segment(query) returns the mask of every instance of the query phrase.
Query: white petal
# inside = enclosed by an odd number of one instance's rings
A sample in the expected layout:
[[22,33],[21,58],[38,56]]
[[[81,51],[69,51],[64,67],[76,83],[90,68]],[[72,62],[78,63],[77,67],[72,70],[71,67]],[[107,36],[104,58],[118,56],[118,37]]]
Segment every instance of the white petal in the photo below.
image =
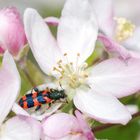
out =
[[140,40],[139,42],[140,34],[140,27],[136,28],[136,29],[133,35],[131,35],[133,36],[129,38],[123,43],[126,48],[140,53]]
[[127,109],[114,97],[109,95],[105,95],[99,94],[95,92],[90,90],[91,91],[78,90],[75,97],[74,98],[74,103],[76,107],[84,113],[88,114],[91,117],[103,123],[117,123],[126,124],[131,118],[131,116]]
[[128,110],[132,115],[138,112],[139,110],[138,106],[136,105],[126,105],[126,106]]
[[12,110],[15,114],[19,115],[30,116],[30,114],[21,107],[16,103],[15,103],[12,108]]
[[8,120],[4,125],[2,129],[2,140],[4,139],[5,140],[25,140],[23,139],[29,140],[33,140],[32,137],[32,130],[30,126],[27,122],[23,120],[18,117],[14,117],[14,118]]
[[58,26],[59,22],[59,19],[55,17],[48,17],[44,19],[47,24],[53,26]]
[[77,57],[77,54],[80,53],[80,59],[79,63],[80,63],[86,60],[92,53],[94,49],[95,42],[97,38],[97,35],[98,29],[96,21],[95,16],[93,13],[93,9],[92,8],[87,0],[67,0],[66,3],[62,12],[62,16],[61,16],[58,28],[58,35],[57,33],[58,44],[61,49],[62,52],[68,54],[68,60],[71,62],[75,62]]
[[2,123],[7,115],[10,111],[17,97],[20,90],[20,82],[21,82],[20,80],[19,73],[18,73],[16,65],[11,55],[7,52],[5,52],[3,59],[2,68],[1,66],[0,73],[0,124]]
[[109,59],[105,61],[104,61],[92,68],[91,69],[91,74],[89,77],[88,82],[91,87],[96,91],[103,94],[111,94],[119,98],[122,97],[124,97],[132,94],[140,90],[140,68],[140,59],[136,59],[132,58],[128,60],[127,61],[127,62],[122,61],[119,59],[115,58],[113,59]]
[[114,23],[115,23],[113,19],[114,17],[113,4],[113,0],[88,0],[90,1],[92,6],[96,13],[98,21],[99,27],[99,29],[107,35],[112,36],[114,33]]
[[24,22],[26,35],[33,54],[40,67],[44,73],[49,74],[50,74],[53,68],[53,67],[59,59],[59,52],[58,48],[56,44],[56,42],[49,29],[47,25],[43,19],[37,12],[36,10],[29,8],[25,11],[24,16]]
[[47,110],[46,108],[46,111],[41,115],[32,114],[31,116],[36,119],[41,121],[42,120],[47,117],[49,116],[58,110],[62,104],[63,103],[55,103],[53,104],[52,104],[50,108]]
[[62,104],[63,103],[56,103],[52,104],[50,108],[47,110],[46,108],[46,111],[42,114],[40,114],[40,115],[35,112],[35,113],[30,114],[16,103],[13,105],[12,111],[18,115],[22,115],[26,116],[30,117],[29,116],[34,118],[40,121],[49,116],[58,110]]

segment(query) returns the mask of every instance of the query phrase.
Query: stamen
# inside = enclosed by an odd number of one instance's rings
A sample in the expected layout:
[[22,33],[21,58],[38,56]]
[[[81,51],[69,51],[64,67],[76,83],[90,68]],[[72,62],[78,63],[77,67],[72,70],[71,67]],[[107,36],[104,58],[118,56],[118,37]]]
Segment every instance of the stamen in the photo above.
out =
[[80,71],[79,70],[78,67],[78,63],[80,55],[80,53],[77,53],[76,64],[76,72]]
[[62,71],[55,67],[52,69],[55,71],[57,71],[62,74]]
[[64,53],[64,56],[67,56],[67,53]]
[[57,66],[53,68],[53,70],[59,73],[60,73],[60,77],[58,78],[58,82],[64,84],[66,84],[72,88],[76,88],[80,86],[81,84],[85,84],[85,80],[88,76],[86,72],[85,74],[85,70],[87,67],[88,66],[87,63],[85,63],[79,66],[79,63],[80,53],[77,53],[75,64],[72,64],[74,63],[69,61],[67,56],[69,55],[66,53],[64,53],[64,58],[65,56],[64,60],[65,60],[64,64],[62,60],[60,60],[57,62]]
[[81,70],[85,70],[88,66],[88,65],[89,64],[85,63],[81,65],[83,66],[80,67]]
[[88,74],[84,74],[84,77],[87,78],[88,76]]
[[62,62],[61,58],[57,63],[57,64],[61,64]]
[[64,57],[66,58],[67,64],[70,64],[68,60],[67,53],[64,53]]

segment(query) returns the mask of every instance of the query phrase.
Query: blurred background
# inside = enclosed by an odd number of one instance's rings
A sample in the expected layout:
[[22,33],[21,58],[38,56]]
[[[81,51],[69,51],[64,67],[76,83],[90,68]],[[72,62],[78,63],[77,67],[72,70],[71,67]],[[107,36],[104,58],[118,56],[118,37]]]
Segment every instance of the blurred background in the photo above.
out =
[[[40,14],[44,17],[51,16],[55,16],[59,17],[64,4],[65,0],[0,0],[0,8],[6,7],[9,6],[13,6],[17,7],[21,14],[22,16],[24,11],[27,7],[31,7],[37,9]],[[140,140],[140,120],[139,118],[132,121],[126,126],[115,126],[111,128],[107,129],[103,131],[98,132],[95,134],[98,139],[107,140]],[[114,0],[114,5],[115,11],[117,16],[121,17],[125,17],[132,21],[136,26],[140,25],[140,0]],[[122,102],[126,104],[128,103],[132,103],[137,104],[140,108],[140,98],[136,97],[128,97],[122,100]],[[23,91],[28,89],[30,87],[24,87]],[[23,83],[25,82],[24,80]]]
[[[0,0],[0,8],[7,6],[15,6],[19,9],[22,14],[24,10],[24,9],[28,7],[31,7],[37,9],[41,15],[45,16],[54,15],[58,16],[59,15],[65,1],[66,0]],[[140,3],[139,5],[140,0],[114,0],[114,5],[115,11],[118,16],[124,16],[132,20],[136,24],[140,24],[140,17],[139,19],[140,13]]]

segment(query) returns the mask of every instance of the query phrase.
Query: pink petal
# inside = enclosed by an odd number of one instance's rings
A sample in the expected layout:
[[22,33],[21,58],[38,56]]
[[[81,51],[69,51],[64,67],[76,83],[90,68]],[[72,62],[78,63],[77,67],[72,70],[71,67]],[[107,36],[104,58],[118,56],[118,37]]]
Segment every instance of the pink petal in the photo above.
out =
[[113,0],[90,0],[92,6],[95,11],[95,14],[96,12],[98,22],[99,28],[100,31],[105,33],[107,35],[111,37],[112,37],[114,33],[114,29],[115,23],[113,19],[114,17],[114,13]]
[[4,53],[4,49],[0,47],[0,55]]
[[94,140],[94,137],[90,127],[88,125],[85,121],[81,113],[77,110],[76,109],[75,114],[76,116],[80,126],[83,131],[84,135],[89,139],[87,140]]
[[60,57],[58,48],[56,42],[49,29],[47,25],[43,19],[37,12],[36,10],[29,8],[25,10],[24,17],[24,22],[26,35],[29,42],[30,47],[35,58],[43,72],[47,74],[51,74],[53,70],[54,65],[55,67],[56,62],[60,60]]
[[15,63],[11,55],[6,51],[4,54],[2,66],[0,70],[0,91],[1,89],[0,96],[0,104],[1,102],[0,109],[0,125],[4,120],[6,116],[7,116],[11,109],[19,93],[20,89],[20,77]]
[[119,44],[114,41],[110,38],[100,34],[98,37],[98,41],[99,39],[103,44],[105,48],[107,51],[116,55],[125,60],[126,60],[131,57],[131,56],[128,50]]
[[88,140],[84,135],[80,134],[76,134],[74,135],[70,134],[61,138],[54,138],[56,139],[45,136],[42,140]]
[[25,140],[23,139],[29,140],[33,140],[32,137],[33,133],[32,135],[32,130],[30,125],[26,121],[19,117],[14,117],[10,119],[5,123],[3,130],[2,136],[2,140],[4,139],[5,140]]
[[59,22],[59,19],[55,17],[48,17],[44,19],[47,24],[53,26],[58,26]]
[[71,133],[72,132],[79,132],[80,130],[79,125],[75,117],[71,115],[64,113],[58,113],[60,114],[55,114],[51,116],[47,119],[46,119],[42,125],[44,134],[47,136],[55,139],[56,138],[60,138],[65,136]]
[[117,123],[126,124],[131,119],[131,115],[125,107],[114,97],[110,95],[106,95],[98,94],[97,92],[90,90],[85,90],[87,91],[82,90],[78,90],[75,97],[74,98],[74,103],[76,107],[84,113],[85,113],[96,120],[97,120],[103,123]]
[[129,52],[131,56],[131,57],[140,59],[140,55],[139,51],[135,51],[131,50],[131,52],[129,49]]
[[77,54],[80,54],[79,64],[84,61],[91,55],[93,51],[95,46],[95,42],[97,38],[97,34],[98,30],[96,19],[94,13],[92,12],[93,10],[88,1],[84,0],[67,0],[65,4],[63,9],[58,28],[58,35],[57,33],[58,44],[61,49],[63,53],[63,54],[67,53],[68,60],[71,62],[76,62],[77,58]]
[[41,127],[41,123],[40,122],[35,120],[31,117],[27,117],[23,116],[24,117],[20,116],[29,124],[27,125],[30,125],[32,132],[31,131],[32,136],[32,140],[40,140],[42,128]]
[[[56,140],[88,140],[84,135],[80,134],[77,134],[73,135],[68,135],[62,138]],[[47,140],[47,139],[46,138],[46,140]]]
[[132,58],[130,59],[125,63],[119,59],[115,58],[113,58],[102,62],[92,68],[91,69],[91,74],[89,77],[88,82],[89,84],[93,89],[94,90],[98,92],[107,95],[105,94],[110,94],[115,96],[119,98],[127,96],[132,94],[140,90],[140,68],[140,59],[136,59]]
[[26,43],[26,38],[25,34],[24,29],[21,18],[20,19],[20,15],[18,11],[15,7],[8,7],[10,8],[5,8],[1,10],[0,11],[0,47],[4,49],[2,50],[7,50],[15,56],[18,55],[19,51],[23,48]]
[[127,49],[138,52],[139,54],[140,52],[140,38],[139,40],[140,36],[140,27],[136,28],[136,29],[133,35],[131,35],[133,36],[129,38],[123,42],[123,44]]

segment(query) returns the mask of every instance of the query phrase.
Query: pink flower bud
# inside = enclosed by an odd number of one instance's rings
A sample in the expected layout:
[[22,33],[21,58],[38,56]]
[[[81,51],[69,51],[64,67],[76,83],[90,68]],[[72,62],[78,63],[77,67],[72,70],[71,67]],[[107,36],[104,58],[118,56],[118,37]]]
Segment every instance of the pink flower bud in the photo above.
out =
[[42,124],[42,140],[59,140],[63,139],[68,140],[95,140],[95,138],[91,130],[91,129],[85,121],[82,115],[79,111],[76,111],[75,114],[77,116],[69,115],[71,114],[62,113],[58,113],[51,116],[45,120],[44,121]]
[[15,7],[11,7],[9,8],[5,8],[1,10],[0,11],[0,54],[3,54],[5,50],[8,50],[12,55],[16,56],[26,43],[26,38],[25,34],[24,29],[21,18],[19,13]]

